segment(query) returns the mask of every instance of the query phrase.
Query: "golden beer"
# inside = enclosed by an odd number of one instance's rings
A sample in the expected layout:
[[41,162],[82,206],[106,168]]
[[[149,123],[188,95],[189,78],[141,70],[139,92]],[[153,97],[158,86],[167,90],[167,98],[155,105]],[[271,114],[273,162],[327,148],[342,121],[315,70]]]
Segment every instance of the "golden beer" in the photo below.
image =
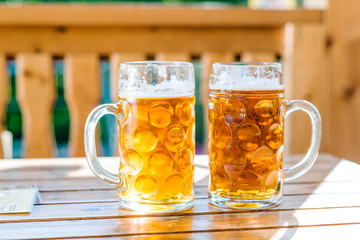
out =
[[[210,90],[209,111],[209,164],[211,176],[210,183],[210,196],[214,198],[254,200],[273,198],[278,195],[283,178],[283,145],[284,137],[283,130],[285,107],[284,94],[284,90],[265,90],[247,91],[225,90]],[[248,207],[256,207],[253,204]]]
[[156,205],[185,203],[193,200],[194,196],[193,183],[193,166],[195,148],[194,137],[195,115],[194,110],[195,96],[184,96],[182,97],[154,98],[126,97],[119,97],[119,109],[123,110],[124,114],[121,121],[119,121],[119,140],[121,159],[120,170],[126,182],[126,188],[119,191],[121,201],[136,202],[142,204],[149,204]]

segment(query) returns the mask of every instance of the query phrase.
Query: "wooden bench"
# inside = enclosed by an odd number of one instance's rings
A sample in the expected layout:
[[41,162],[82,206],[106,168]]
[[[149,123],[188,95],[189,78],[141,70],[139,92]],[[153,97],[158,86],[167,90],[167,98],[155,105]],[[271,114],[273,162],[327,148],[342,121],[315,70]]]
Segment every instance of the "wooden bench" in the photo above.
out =
[[[54,137],[51,120],[53,103],[56,99],[53,74],[53,58],[60,58],[64,60],[65,81],[65,96],[70,114],[70,131],[69,156],[84,156],[83,138],[84,124],[89,113],[100,101],[101,96],[100,91],[99,64],[100,57],[109,58],[113,101],[116,101],[117,83],[117,73],[120,62],[146,59],[189,61],[195,58],[200,59],[202,68],[201,97],[204,107],[208,101],[208,77],[212,63],[222,61],[282,61],[285,70],[287,99],[303,99],[311,101],[318,107],[324,119],[328,119],[328,95],[324,73],[325,35],[323,11],[318,10],[271,11],[253,10],[232,6],[211,7],[191,6],[177,7],[149,5],[108,5],[103,4],[89,5],[26,5],[14,8],[0,4],[0,123],[0,133],[5,127],[5,109],[8,101],[6,63],[9,58],[14,58],[16,62],[17,76],[16,88],[23,119],[24,157],[53,157]],[[288,152],[296,153],[305,151],[310,140],[310,125],[306,115],[296,115],[287,121],[286,139]],[[323,121],[324,130],[322,151],[328,151],[328,122]],[[0,146],[0,159],[2,155]]]

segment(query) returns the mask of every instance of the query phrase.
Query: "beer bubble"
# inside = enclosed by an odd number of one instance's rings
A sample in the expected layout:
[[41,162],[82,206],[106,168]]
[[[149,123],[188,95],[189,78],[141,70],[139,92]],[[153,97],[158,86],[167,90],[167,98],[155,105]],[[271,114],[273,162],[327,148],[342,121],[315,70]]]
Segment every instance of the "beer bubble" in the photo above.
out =
[[172,107],[168,102],[164,101],[160,101],[152,103],[148,111],[150,123],[154,126],[158,128],[163,128],[169,125],[172,120],[173,114],[174,112]]
[[155,131],[151,127],[147,126],[142,126],[140,127],[139,127],[135,130],[133,140],[134,144],[139,151],[144,152],[149,152],[153,150],[156,146],[158,142],[158,137]]
[[177,174],[169,176],[165,181],[164,186],[164,191],[169,194],[174,194],[172,195],[178,194],[183,192],[185,185],[184,179],[182,175],[178,174]]
[[178,125],[174,125],[169,128],[164,135],[164,144],[167,149],[173,152],[177,152],[183,148],[185,144],[185,138],[186,138],[184,129],[180,126]]
[[118,119],[121,127],[127,123],[129,116],[129,108],[126,101],[122,99],[120,99],[117,105],[118,106],[118,110],[116,114],[115,115]]
[[176,107],[176,113],[180,123],[184,126],[188,126],[193,120],[195,115],[194,108],[194,101],[189,99],[183,101],[179,104]]
[[195,122],[194,122],[189,126],[187,132],[188,130],[187,136],[188,142],[190,147],[194,147],[195,145]]
[[125,171],[129,174],[134,175],[138,174],[141,170],[143,165],[143,161],[141,156],[137,151],[130,149],[129,148],[123,157],[124,157],[125,163]]
[[180,173],[185,174],[188,172],[193,161],[193,152],[190,150],[192,149],[187,148],[182,151],[177,153],[175,157]]
[[145,99],[141,99],[140,101],[137,101],[136,106],[136,108],[134,104],[133,107],[133,109],[136,109],[136,115],[134,112],[134,116],[137,116],[137,119],[141,121],[148,122],[149,118],[148,120],[149,111],[150,101]]
[[271,122],[273,118],[272,118],[275,112],[275,110],[273,104],[271,100],[262,100],[258,102],[257,102],[255,106],[254,107],[254,118],[258,124],[263,125],[267,125]]
[[235,180],[237,178],[244,168],[246,164],[246,160],[245,153],[241,150],[237,149],[234,147],[226,149],[223,153],[223,160],[225,172],[227,173],[231,180]]
[[266,179],[265,184],[266,188],[277,189],[277,185],[278,185],[280,179],[279,176],[278,171],[273,171],[269,173]]
[[217,109],[214,103],[214,101],[216,101],[214,97],[212,101],[212,98],[210,98],[209,102],[208,111],[209,117],[209,121],[210,123],[214,123],[216,118],[217,118],[218,114]]
[[223,108],[223,112],[226,123],[227,122],[232,125],[239,125],[244,122],[246,115],[246,110],[243,104],[238,100],[229,100],[224,104]]
[[283,129],[279,124],[275,123],[276,124],[271,125],[269,129],[268,134],[266,137],[267,143],[271,148],[275,150],[282,144],[283,140]]
[[283,159],[284,147],[282,144],[278,149],[276,153],[276,160],[279,166],[281,167],[283,163]]
[[157,185],[156,181],[153,177],[146,175],[140,175],[136,180],[134,184],[135,190],[139,193],[147,194],[151,194],[155,192],[157,189]]
[[252,171],[248,170],[244,171],[242,173],[237,179],[236,183],[237,187],[241,189],[242,190],[259,190],[261,186],[260,179],[260,178],[257,174]]
[[273,157],[273,152],[268,147],[264,146],[261,147],[255,151],[251,158],[251,163],[253,168],[257,173],[262,174],[276,169],[276,163]]
[[212,171],[211,172],[211,183],[214,188],[215,189],[220,190],[224,190],[222,189],[228,190],[230,187],[231,183],[229,178],[223,168],[219,167],[213,167]]
[[254,150],[259,146],[260,142],[260,138],[261,132],[258,126],[254,124],[245,124],[238,128],[237,133],[237,137],[238,143],[242,149],[247,150]]
[[184,195],[187,196],[191,196],[193,193],[193,184],[194,186],[193,175],[194,168],[195,167],[191,166],[191,171],[190,171],[188,176],[187,177],[185,182],[185,186]]
[[166,151],[159,151],[153,153],[149,156],[148,163],[148,168],[150,172],[154,175],[159,176],[167,175],[168,174],[172,171],[174,163],[171,154]]
[[231,129],[230,129],[225,123],[217,125],[220,127],[215,128],[214,135],[214,140],[216,147],[223,149],[227,147],[231,141],[232,135]]

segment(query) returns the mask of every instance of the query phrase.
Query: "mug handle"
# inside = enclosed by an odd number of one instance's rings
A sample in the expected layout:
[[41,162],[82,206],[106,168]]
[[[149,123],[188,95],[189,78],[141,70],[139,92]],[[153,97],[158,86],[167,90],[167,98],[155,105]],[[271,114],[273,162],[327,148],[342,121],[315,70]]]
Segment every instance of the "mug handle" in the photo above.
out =
[[102,167],[98,160],[96,150],[95,137],[95,133],[97,124],[101,117],[107,114],[111,114],[115,116],[120,120],[122,119],[125,111],[121,109],[121,105],[111,104],[104,104],[95,108],[90,114],[87,119],[85,126],[84,140],[85,150],[87,161],[90,168],[97,177],[103,181],[120,189],[125,188],[125,183],[124,178],[121,172],[118,173],[118,175],[111,173]]
[[295,165],[289,168],[284,168],[285,177],[284,182],[292,180],[301,176],[309,170],[312,166],[317,158],[320,146],[322,129],[321,122],[321,117],[319,112],[315,106],[308,101],[300,100],[293,100],[291,101],[286,101],[286,107],[285,118],[293,112],[299,110],[306,112],[309,116],[311,120],[312,130],[311,141],[310,146],[304,158],[299,162]]

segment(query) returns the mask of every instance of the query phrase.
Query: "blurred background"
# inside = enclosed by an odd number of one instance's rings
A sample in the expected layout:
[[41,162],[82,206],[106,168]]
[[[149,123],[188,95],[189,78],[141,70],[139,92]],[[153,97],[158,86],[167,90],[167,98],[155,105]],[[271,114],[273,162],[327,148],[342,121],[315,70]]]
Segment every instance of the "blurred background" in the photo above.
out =
[[[194,62],[196,77],[196,153],[206,153],[206,110],[207,106],[206,89],[209,67],[215,61],[276,61],[282,63],[285,69],[287,99],[305,99],[314,103],[322,113],[324,133],[321,150],[359,162],[360,119],[359,70],[360,33],[356,26],[360,21],[356,13],[360,8],[360,4],[354,0],[337,1],[333,0],[231,0],[224,1],[178,0],[127,1],[111,0],[81,0],[77,1],[33,0],[0,0],[0,117],[1,123],[0,132],[7,131],[12,134],[12,157],[56,157],[83,156],[82,133],[84,118],[92,108],[99,104],[113,102],[117,99],[114,93],[118,63],[127,60],[181,60]],[[310,124],[306,116],[297,113],[287,119],[286,136],[287,152],[304,153],[310,143]],[[109,115],[101,120],[98,137],[100,155],[109,156],[116,154],[117,148],[116,120]],[[46,122],[37,130],[28,130],[36,122]],[[84,91],[89,86],[89,92],[76,96],[75,91]],[[37,79],[40,85],[31,85],[31,79]],[[86,105],[83,109],[79,109],[82,103]],[[4,157],[4,147],[0,156]]]

